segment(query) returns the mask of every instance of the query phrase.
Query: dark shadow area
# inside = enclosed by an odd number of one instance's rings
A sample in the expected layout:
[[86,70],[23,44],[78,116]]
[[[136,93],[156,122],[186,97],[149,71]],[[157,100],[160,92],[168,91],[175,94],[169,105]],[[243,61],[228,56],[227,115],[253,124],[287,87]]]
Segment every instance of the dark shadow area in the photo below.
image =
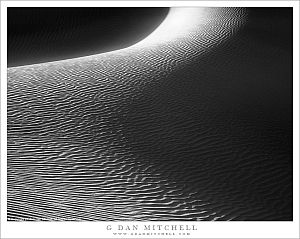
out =
[[14,66],[31,64],[65,59],[101,53],[127,47],[143,39],[159,26],[168,13],[168,8],[130,8],[124,7],[122,8],[8,8],[8,67]]

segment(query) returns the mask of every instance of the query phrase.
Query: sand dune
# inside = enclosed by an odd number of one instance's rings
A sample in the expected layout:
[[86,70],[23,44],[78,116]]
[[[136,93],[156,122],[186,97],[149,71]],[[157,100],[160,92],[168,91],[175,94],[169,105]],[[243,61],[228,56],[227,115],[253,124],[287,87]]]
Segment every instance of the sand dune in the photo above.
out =
[[130,46],[138,42],[143,39],[156,29],[168,14],[169,8],[153,8],[127,7],[123,8],[117,7],[86,7],[82,8],[70,7],[53,7],[49,8],[41,7],[33,7],[21,8],[15,7],[8,9],[8,47],[8,67],[14,67],[19,66],[73,58],[115,50]]
[[172,8],[163,23],[144,40],[128,48],[96,55],[40,64],[8,68],[8,220],[19,220],[23,218],[41,220],[292,220],[292,66],[291,50],[277,33],[286,28],[273,19],[273,15],[242,8]]

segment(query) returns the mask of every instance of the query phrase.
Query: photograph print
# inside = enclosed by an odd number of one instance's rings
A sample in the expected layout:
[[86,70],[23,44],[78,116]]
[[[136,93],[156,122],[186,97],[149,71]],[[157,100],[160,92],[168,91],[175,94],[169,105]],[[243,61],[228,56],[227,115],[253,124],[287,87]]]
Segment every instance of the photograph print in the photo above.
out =
[[9,7],[7,13],[7,222],[39,221],[282,221],[293,221],[293,7]]

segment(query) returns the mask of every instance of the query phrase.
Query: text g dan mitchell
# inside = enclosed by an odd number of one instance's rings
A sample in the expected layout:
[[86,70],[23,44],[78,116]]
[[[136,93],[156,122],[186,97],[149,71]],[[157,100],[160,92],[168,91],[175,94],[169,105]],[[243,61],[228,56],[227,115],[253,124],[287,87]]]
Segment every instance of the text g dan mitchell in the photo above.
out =
[[148,231],[196,231],[197,229],[196,225],[184,225],[166,224],[167,225],[159,224],[150,224],[136,225],[138,224],[130,225],[126,224],[128,225],[116,224],[118,225],[108,225],[106,226],[106,230],[111,230],[116,231],[114,230],[121,231],[141,231],[139,230]]

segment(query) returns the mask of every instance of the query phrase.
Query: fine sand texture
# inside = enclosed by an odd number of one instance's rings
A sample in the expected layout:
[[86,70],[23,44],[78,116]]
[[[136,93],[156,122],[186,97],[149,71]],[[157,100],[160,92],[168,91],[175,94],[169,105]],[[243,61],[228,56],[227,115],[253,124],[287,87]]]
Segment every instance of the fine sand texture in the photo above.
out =
[[7,164],[8,168],[8,220],[68,220],[93,221],[134,220],[138,221],[193,220],[292,220],[292,74],[291,9],[197,8],[171,8],[165,20],[145,39],[127,48],[95,55],[39,64],[8,68],[7,112],[8,140]]

